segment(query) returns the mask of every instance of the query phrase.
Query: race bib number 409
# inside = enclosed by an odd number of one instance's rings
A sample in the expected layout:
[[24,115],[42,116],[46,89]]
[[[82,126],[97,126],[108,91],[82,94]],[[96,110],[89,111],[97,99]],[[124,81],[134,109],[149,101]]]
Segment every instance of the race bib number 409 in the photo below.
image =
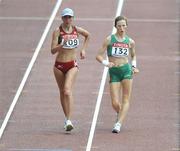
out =
[[71,39],[67,41],[64,43],[63,49],[64,48],[71,49],[76,48],[77,48],[77,47],[79,44],[79,39]]
[[128,56],[129,54],[129,48],[128,44],[120,43],[113,43],[112,48],[112,56],[117,57]]

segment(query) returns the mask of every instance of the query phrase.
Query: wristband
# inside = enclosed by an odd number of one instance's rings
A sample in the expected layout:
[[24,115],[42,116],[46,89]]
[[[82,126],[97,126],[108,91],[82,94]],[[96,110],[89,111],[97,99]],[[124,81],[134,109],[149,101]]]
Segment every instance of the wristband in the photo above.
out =
[[136,60],[132,60],[131,65],[132,63],[132,67],[136,68],[137,66]]
[[107,60],[103,60],[102,63],[103,65],[108,66],[109,65],[109,61]]

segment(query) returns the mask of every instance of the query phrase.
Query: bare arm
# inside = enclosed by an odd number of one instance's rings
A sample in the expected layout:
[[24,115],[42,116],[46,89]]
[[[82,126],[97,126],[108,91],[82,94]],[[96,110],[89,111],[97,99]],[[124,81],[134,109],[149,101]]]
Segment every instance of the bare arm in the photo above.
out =
[[77,32],[85,38],[83,44],[82,48],[80,52],[81,59],[84,59],[85,57],[85,51],[87,48],[89,41],[90,37],[90,33],[86,30],[80,27],[77,27]]
[[59,30],[60,29],[56,29],[53,33],[52,38],[51,49],[51,53],[54,54],[58,52],[58,51],[62,49],[62,45],[60,44],[58,44]]
[[133,70],[134,73],[138,73],[140,71],[137,69],[136,58],[136,54],[135,45],[135,41],[131,39],[130,46],[131,46],[130,49],[131,55],[131,59]]
[[111,39],[109,35],[104,41],[103,44],[99,50],[97,55],[96,58],[97,61],[104,64],[104,65],[108,67],[112,67],[114,64],[112,62],[108,62],[108,61],[104,59],[104,55],[110,42],[110,38]]

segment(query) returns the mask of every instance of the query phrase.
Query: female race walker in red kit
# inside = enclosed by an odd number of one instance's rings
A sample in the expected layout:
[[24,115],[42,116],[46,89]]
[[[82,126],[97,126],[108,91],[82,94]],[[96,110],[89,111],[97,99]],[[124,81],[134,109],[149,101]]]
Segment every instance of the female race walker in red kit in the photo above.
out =
[[[127,24],[127,18],[123,16],[118,16],[115,20],[115,28],[117,29],[116,33],[111,35],[106,38],[96,57],[97,60],[104,65],[108,67],[109,67],[110,83],[110,92],[112,105],[117,114],[117,118],[113,127],[112,132],[115,133],[119,133],[120,131],[121,126],[128,111],[129,107],[129,103],[131,92],[132,84],[132,80],[133,74],[137,73],[140,71],[137,69],[136,60],[135,43],[133,39],[132,39],[126,34]],[[105,52],[107,52],[108,60],[104,60],[103,56]],[[122,102],[121,104],[120,98],[120,94],[122,94]],[[131,63],[129,63],[129,55],[131,58]]]
[[80,50],[80,58],[83,59],[85,58],[85,51],[89,42],[89,39],[90,35],[88,31],[80,27],[75,26],[72,24],[74,16],[74,13],[72,9],[68,8],[67,8],[63,10],[61,14],[63,23],[56,29],[53,33],[51,48],[51,52],[52,54],[56,54],[56,58],[54,68],[54,74],[59,88],[60,96],[60,100],[65,116],[65,123],[64,127],[66,131],[70,131],[73,129],[73,125],[70,119],[71,119],[73,102],[73,96],[72,91],[78,71],[78,65],[76,61],[77,49],[79,45],[79,35],[83,36],[84,37],[84,41],[81,49]]

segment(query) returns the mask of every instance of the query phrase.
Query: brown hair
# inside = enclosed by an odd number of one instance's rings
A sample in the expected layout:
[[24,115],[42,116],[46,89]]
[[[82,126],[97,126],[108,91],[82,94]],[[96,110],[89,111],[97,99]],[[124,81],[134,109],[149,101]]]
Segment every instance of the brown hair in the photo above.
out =
[[119,16],[115,18],[115,28],[116,26],[118,21],[123,20],[125,20],[126,24],[127,25],[128,25],[127,20],[128,19],[124,16]]

